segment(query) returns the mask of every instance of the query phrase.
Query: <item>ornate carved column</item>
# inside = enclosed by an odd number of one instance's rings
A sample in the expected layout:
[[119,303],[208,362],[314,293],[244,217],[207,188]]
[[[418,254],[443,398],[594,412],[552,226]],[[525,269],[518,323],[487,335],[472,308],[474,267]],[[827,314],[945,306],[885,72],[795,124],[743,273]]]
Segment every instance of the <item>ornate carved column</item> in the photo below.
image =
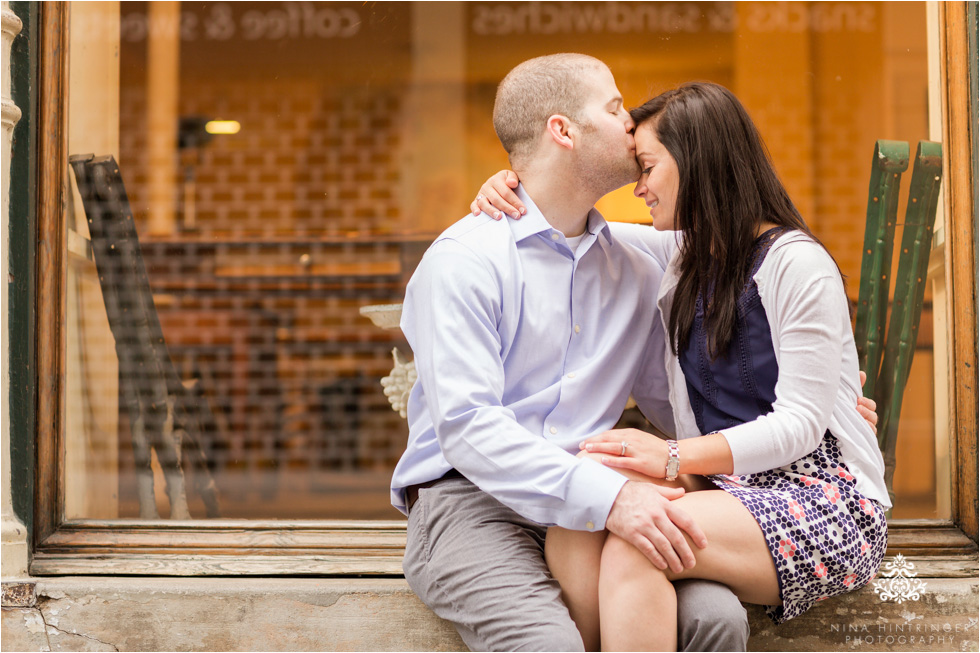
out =
[[[0,554],[2,561],[2,574],[3,578],[28,576],[27,528],[17,518],[13,510],[12,497],[10,458],[9,382],[10,378],[9,351],[9,330],[7,317],[8,295],[8,284],[5,277],[1,284],[3,304],[2,321],[2,381],[2,438],[2,520],[2,550]],[[2,229],[0,235],[2,242],[1,269],[6,272],[9,268],[9,186],[12,136],[14,128],[21,116],[21,111],[13,102],[11,96],[11,49],[14,38],[19,34],[23,26],[21,21],[11,10],[7,1],[3,1],[0,5],[2,12],[2,46],[3,50],[2,91],[2,120],[3,134],[2,157]]]
[[[414,361],[407,361],[405,355],[397,348],[393,348],[392,353],[394,366],[389,375],[382,378],[381,382],[386,396],[394,411],[399,413],[402,418],[407,418],[407,401],[412,387],[417,379],[417,373]],[[371,320],[376,326],[386,329],[398,328],[402,310],[402,304],[363,306],[359,312]]]

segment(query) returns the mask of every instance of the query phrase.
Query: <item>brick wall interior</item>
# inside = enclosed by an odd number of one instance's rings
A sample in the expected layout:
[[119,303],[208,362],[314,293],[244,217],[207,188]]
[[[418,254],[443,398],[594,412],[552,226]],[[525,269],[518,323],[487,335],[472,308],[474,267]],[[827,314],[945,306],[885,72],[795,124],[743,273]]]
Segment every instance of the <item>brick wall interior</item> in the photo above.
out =
[[[144,246],[161,321],[171,354],[186,378],[199,378],[215,413],[218,429],[204,440],[227,516],[280,517],[283,503],[295,517],[398,516],[386,506],[386,481],[407,440],[407,425],[389,406],[378,380],[392,369],[391,348],[408,349],[397,331],[381,331],[359,313],[360,306],[400,302],[405,273],[400,246],[370,240],[397,231],[402,214],[393,190],[397,185],[399,88],[334,87],[308,82],[185,80],[180,87],[180,116],[234,117],[242,125],[239,134],[214,136],[206,145],[180,150],[175,161],[182,183],[174,190],[178,233],[170,239],[146,235],[147,190],[146,89],[143,84],[124,85],[120,94],[120,164]],[[134,476],[123,473],[121,509],[135,510]],[[126,418],[121,417],[121,466],[132,465]],[[255,514],[263,500],[278,514]],[[215,241],[203,250],[180,241]],[[188,218],[187,201],[194,201],[193,221]]]

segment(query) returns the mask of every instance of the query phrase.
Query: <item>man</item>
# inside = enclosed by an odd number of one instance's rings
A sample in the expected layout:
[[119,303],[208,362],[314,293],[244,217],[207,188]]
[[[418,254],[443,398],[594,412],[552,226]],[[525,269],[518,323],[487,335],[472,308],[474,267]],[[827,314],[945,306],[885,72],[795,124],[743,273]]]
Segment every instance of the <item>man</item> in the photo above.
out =
[[[467,645],[473,650],[582,650],[583,645],[541,554],[547,524],[582,530],[607,529],[634,544],[659,567],[693,566],[694,557],[684,534],[703,547],[701,529],[669,502],[680,492],[629,480],[594,461],[574,456],[580,440],[614,426],[630,392],[654,425],[673,433],[663,362],[663,334],[655,303],[662,271],[649,256],[612,238],[608,226],[592,206],[601,196],[638,178],[630,120],[608,67],[592,57],[566,54],[537,58],[515,67],[498,87],[493,124],[523,185],[517,191],[528,212],[521,221],[494,221],[487,215],[465,217],[441,235],[427,252],[407,288],[401,326],[414,351],[419,378],[409,398],[410,441],[392,479],[392,504],[410,516],[404,570],[410,586],[436,613],[454,623]],[[691,580],[678,590],[680,645],[687,650],[744,650],[748,633],[744,609],[727,587]]]

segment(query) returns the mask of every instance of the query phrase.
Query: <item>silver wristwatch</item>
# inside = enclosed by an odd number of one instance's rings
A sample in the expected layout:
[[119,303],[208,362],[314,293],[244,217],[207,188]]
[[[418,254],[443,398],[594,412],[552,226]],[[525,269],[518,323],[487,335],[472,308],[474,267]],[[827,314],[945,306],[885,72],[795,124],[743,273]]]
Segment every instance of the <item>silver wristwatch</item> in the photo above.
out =
[[678,442],[674,440],[667,440],[668,450],[668,459],[666,465],[666,473],[665,480],[670,481],[675,481],[679,473],[680,462]]

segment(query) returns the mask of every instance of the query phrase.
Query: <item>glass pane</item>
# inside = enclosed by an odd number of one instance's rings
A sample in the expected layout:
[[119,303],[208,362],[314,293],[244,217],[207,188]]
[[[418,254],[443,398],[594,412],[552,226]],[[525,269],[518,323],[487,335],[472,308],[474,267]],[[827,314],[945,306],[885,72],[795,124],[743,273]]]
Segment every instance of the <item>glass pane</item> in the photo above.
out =
[[[399,330],[373,325],[361,308],[400,303],[407,280],[432,237],[464,214],[481,180],[508,164],[490,123],[496,84],[522,59],[558,51],[584,51],[608,62],[630,106],[689,79],[713,80],[733,88],[757,121],[782,177],[805,217],[841,264],[856,303],[871,152],[878,137],[915,142],[930,135],[925,3],[611,3],[109,2],[71,4],[70,153],[114,156],[139,240],[129,259],[110,248],[136,243],[119,231],[113,238],[92,237],[80,194],[69,212],[69,336],[65,510],[69,518],[181,517],[181,500],[166,493],[185,483],[189,516],[269,519],[400,518],[388,503],[387,481],[408,437],[405,421],[391,408],[379,382],[391,370],[393,348],[412,356]],[[895,517],[935,517],[946,488],[937,497],[934,392],[934,377],[932,296],[928,293],[899,439]],[[646,212],[627,187],[604,198],[598,206],[609,219],[645,221]],[[130,310],[139,313],[159,339],[141,340]],[[184,426],[180,448],[173,443],[171,422]],[[85,188],[115,183],[109,175]],[[140,285],[139,264],[146,268],[146,287]]]

